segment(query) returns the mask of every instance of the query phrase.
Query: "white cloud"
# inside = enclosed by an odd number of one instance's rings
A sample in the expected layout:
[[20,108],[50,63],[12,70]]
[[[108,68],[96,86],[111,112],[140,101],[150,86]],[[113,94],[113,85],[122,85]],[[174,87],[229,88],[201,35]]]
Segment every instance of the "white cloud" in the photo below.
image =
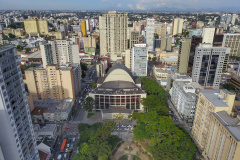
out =
[[157,2],[161,2],[165,0],[141,0],[140,3],[148,3]]
[[160,7],[165,6],[168,4],[164,2],[163,3],[157,4],[156,7]]
[[117,6],[117,7],[121,7],[122,5],[120,2]]
[[136,7],[138,10],[146,10],[145,6],[142,6],[142,4],[137,4]]
[[131,4],[126,5],[131,9],[133,9],[133,5]]

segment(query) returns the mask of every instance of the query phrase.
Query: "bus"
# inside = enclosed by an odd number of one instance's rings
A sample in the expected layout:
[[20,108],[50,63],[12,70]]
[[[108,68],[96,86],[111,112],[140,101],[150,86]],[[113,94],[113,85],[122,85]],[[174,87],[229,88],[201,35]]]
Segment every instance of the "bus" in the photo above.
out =
[[62,144],[61,147],[60,151],[63,152],[65,151],[66,143],[67,143],[67,139],[64,139]]

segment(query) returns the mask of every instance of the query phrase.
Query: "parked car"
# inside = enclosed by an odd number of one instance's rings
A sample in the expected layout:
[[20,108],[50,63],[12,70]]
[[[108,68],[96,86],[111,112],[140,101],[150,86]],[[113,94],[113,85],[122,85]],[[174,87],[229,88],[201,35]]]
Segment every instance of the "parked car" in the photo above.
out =
[[57,158],[57,160],[61,160],[62,156],[60,153]]

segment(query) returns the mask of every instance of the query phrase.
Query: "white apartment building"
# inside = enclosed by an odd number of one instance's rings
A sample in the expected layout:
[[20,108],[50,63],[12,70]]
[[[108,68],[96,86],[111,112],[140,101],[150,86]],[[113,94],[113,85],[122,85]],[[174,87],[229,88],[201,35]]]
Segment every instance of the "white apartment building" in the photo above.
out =
[[199,89],[203,89],[203,87],[199,84],[195,82],[183,81],[175,81],[174,80],[173,85],[170,91],[171,99],[172,102],[182,119],[188,122],[193,122],[195,112],[195,108],[197,100],[197,95],[199,91]]
[[0,46],[0,98],[0,119],[1,123],[0,136],[0,142],[3,156],[5,160],[39,160],[38,150],[36,148],[36,143],[29,109],[28,100],[23,82],[21,70],[19,65],[19,61],[16,48],[17,47],[9,45]]
[[100,52],[101,56],[105,56],[110,57],[112,61],[122,60],[121,59],[121,53],[123,52],[127,49],[128,43],[127,36],[128,18],[127,14],[122,14],[115,11],[109,11],[108,14],[103,14],[103,15],[99,17],[99,21],[100,41]]
[[42,58],[44,68],[47,66],[45,65],[50,65],[54,64],[63,65],[69,63],[80,63],[79,54],[78,44],[73,44],[73,42],[69,40],[54,40],[52,41],[48,41],[48,43],[43,45],[40,45],[40,47]]
[[172,30],[172,35],[182,34],[183,24],[183,19],[179,18],[175,18],[173,19]]
[[154,39],[155,27],[154,27],[155,25],[154,24],[155,20],[153,19],[149,19],[148,17],[146,24],[146,42],[148,49],[148,51],[154,51],[154,44],[153,46]]
[[212,44],[213,42],[215,30],[215,28],[211,28],[205,27],[203,29],[202,36],[203,40],[202,38],[202,43],[208,43]]
[[201,85],[205,87],[211,87],[215,89],[218,89],[221,81],[221,76],[224,64],[226,54],[229,54],[230,50],[230,48],[222,47],[213,47],[212,44],[205,44],[201,43],[196,49],[194,59],[192,74],[193,82],[197,82]]
[[146,44],[134,44],[132,50],[132,70],[133,76],[147,76],[148,57],[148,50]]
[[227,47],[231,48],[230,53],[231,56],[240,56],[240,34],[238,33],[226,33],[225,35],[224,33],[223,44],[222,42],[222,47]]

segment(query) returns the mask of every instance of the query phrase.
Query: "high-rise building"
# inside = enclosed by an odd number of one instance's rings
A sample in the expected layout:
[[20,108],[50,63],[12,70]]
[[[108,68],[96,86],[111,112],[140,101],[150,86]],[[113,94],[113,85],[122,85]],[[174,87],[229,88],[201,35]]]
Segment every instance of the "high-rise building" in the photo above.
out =
[[24,27],[27,34],[34,33],[35,33],[44,34],[42,35],[48,34],[48,24],[46,20],[39,19],[36,17],[35,17],[28,19],[24,20]]
[[179,53],[178,58],[178,69],[179,73],[183,73],[186,74],[188,69],[189,57],[191,46],[191,38],[186,38],[182,39],[182,41],[180,41]]
[[231,23],[233,25],[235,25],[236,19],[238,19],[238,15],[236,14],[232,14],[232,18]]
[[[208,139],[211,138],[209,133],[211,133],[213,128],[215,127],[211,124],[216,122],[215,120],[215,122],[210,118],[212,113],[214,115],[220,111],[225,111],[230,114],[232,110],[234,104],[235,98],[235,94],[232,93],[227,90],[222,90],[202,89],[204,90],[200,90],[200,92],[198,95],[198,100],[196,105],[196,109],[194,119],[193,126],[191,132],[194,141],[197,146],[201,152],[203,152],[209,144],[208,143]],[[226,143],[224,144],[227,146],[230,144]],[[223,140],[219,139],[219,143]],[[212,146],[214,146],[214,143],[212,143]],[[224,159],[226,158],[222,158],[220,159]],[[216,129],[215,132],[217,131]],[[215,158],[218,159],[220,158]]]
[[212,44],[213,42],[215,32],[215,28],[205,27],[204,26],[202,34],[203,40],[202,38],[202,43],[208,43]]
[[81,38],[83,39],[84,50],[86,48],[96,48],[96,38],[91,36],[87,36],[89,37],[85,37]]
[[132,48],[134,44],[138,44],[139,42],[139,32],[137,31],[132,31],[130,34],[130,43],[129,48],[131,49]]
[[132,64],[132,56],[130,48],[129,50],[128,48],[125,52],[125,56],[124,63],[125,61],[125,65],[131,72]]
[[81,27],[82,37],[86,37],[87,33],[86,32],[86,22],[85,21],[81,21]]
[[181,81],[175,81],[174,80],[173,85],[169,93],[170,93],[171,97],[171,100],[176,109],[183,120],[189,122],[193,122],[195,111],[196,104],[197,100],[197,97],[199,90],[204,88],[199,84],[195,82],[187,81],[183,81],[179,80]]
[[134,44],[132,50],[132,70],[133,76],[147,76],[148,57],[148,50],[146,44]]
[[240,121],[239,110],[239,106],[237,110],[238,115],[236,117],[232,117],[232,115],[230,115],[225,111],[220,111],[215,113],[211,113],[210,116],[209,125],[209,129],[207,135],[207,139],[205,149],[204,147],[203,155],[205,159],[227,159],[238,160],[240,156],[240,135],[239,137],[240,129]]
[[106,56],[110,57],[112,61],[122,60],[121,59],[121,54],[127,49],[128,45],[127,36],[128,18],[127,14],[122,14],[115,11],[109,11],[108,14],[103,14],[103,15],[99,17],[99,21],[100,39],[100,52],[102,56]]
[[72,65],[61,66],[55,65],[50,65],[45,67],[47,68],[31,68],[25,71],[25,74],[26,78],[25,82],[28,88],[30,94],[32,95],[33,101],[50,99],[61,100],[68,98],[76,99],[74,98],[79,94],[81,87],[81,69],[79,64],[70,64]]
[[79,54],[78,44],[74,44],[69,40],[54,40],[52,41],[48,41],[48,43],[43,45],[40,45],[41,52],[43,64],[44,67],[46,67],[46,65],[50,65],[54,64],[63,65],[69,63],[80,63]]
[[154,42],[154,37],[155,29],[154,24],[155,20],[153,19],[149,19],[148,17],[146,27],[146,42],[148,50],[149,51],[154,51],[153,40]]
[[231,56],[240,56],[240,34],[238,33],[227,33],[225,34],[224,34],[222,46],[225,47],[229,47],[231,48],[230,55]]
[[193,66],[192,73],[193,82],[197,82],[201,85],[205,87],[211,87],[217,89],[219,88],[219,85],[221,80],[221,76],[225,59],[225,54],[229,54],[230,50],[229,48],[223,47],[213,47],[212,44],[205,44],[201,43],[196,49],[195,53]]
[[25,89],[23,81],[16,48],[15,46],[6,45],[4,46],[0,46],[0,82],[1,86],[0,91],[0,111],[1,109],[0,116],[1,125],[0,134],[0,142],[3,155],[6,160],[39,160],[38,150],[36,148],[36,143],[32,123],[30,112],[28,104],[28,100]]
[[170,36],[166,36],[162,38],[161,37],[161,42],[160,49],[163,50],[171,51],[172,41],[172,37]]
[[179,18],[174,18],[173,20],[172,31],[172,35],[182,34],[183,24],[183,19]]

